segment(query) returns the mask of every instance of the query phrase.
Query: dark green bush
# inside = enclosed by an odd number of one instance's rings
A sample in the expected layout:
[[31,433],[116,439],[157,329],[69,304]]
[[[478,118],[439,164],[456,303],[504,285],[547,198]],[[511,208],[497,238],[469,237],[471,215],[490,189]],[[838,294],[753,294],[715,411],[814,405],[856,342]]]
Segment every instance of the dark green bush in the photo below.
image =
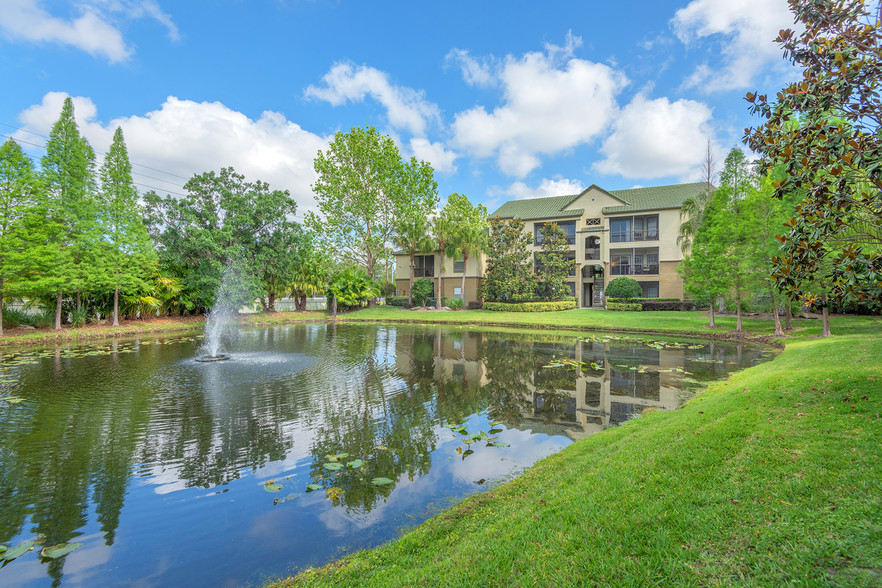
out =
[[619,298],[629,300],[641,297],[642,293],[642,289],[639,283],[631,277],[621,276],[610,281],[605,290],[605,296],[608,298]]
[[695,309],[695,304],[691,301],[667,300],[650,300],[642,299],[644,300],[635,301],[642,305],[642,310],[647,311],[653,310],[666,311],[690,311]]
[[427,300],[431,295],[433,288],[433,284],[431,279],[423,277],[418,279],[414,282],[411,294],[412,296],[414,306],[425,306]]
[[34,326],[33,318],[25,313],[18,310],[4,307],[2,310],[2,323],[5,328],[15,328],[22,324]]
[[390,296],[385,298],[386,305],[393,306],[405,306],[408,302],[408,297],[398,296]]
[[486,310],[497,311],[520,312],[538,312],[568,310],[576,308],[576,299],[571,297],[564,300],[554,301],[525,302],[515,303],[493,302],[485,302],[482,307]]
[[454,298],[442,297],[442,305],[451,309],[456,310],[461,309],[463,305],[463,302],[461,298]]

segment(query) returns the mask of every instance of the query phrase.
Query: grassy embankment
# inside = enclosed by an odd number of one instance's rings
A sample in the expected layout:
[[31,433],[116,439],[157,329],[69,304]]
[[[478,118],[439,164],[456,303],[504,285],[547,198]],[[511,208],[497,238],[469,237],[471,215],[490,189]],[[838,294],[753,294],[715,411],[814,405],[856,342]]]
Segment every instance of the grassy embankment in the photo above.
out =
[[[798,321],[798,332],[774,361],[742,371],[708,389],[676,412],[650,414],[579,442],[540,463],[513,482],[465,500],[394,541],[282,582],[280,586],[402,585],[481,586],[808,585],[881,586],[882,580],[882,322],[878,318],[833,318],[834,338],[819,339],[820,321]],[[700,332],[707,316],[694,313],[607,313],[575,311],[537,316],[493,314],[490,323],[605,329]],[[481,324],[486,313],[430,313],[416,319]],[[404,310],[380,308],[353,314],[346,318],[389,321],[409,317]],[[752,335],[770,334],[772,321],[748,320],[746,325]],[[722,325],[733,328],[735,319],[723,318]]]

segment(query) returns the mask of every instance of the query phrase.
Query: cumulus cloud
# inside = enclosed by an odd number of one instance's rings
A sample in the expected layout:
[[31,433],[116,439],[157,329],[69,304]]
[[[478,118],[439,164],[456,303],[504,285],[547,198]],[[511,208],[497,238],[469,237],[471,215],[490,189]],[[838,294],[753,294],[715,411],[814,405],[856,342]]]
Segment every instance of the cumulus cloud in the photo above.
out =
[[700,167],[706,151],[707,142],[713,133],[711,126],[712,110],[704,103],[683,99],[671,103],[666,97],[650,100],[643,95],[637,95],[618,115],[611,134],[604,140],[601,149],[605,159],[594,164],[593,169],[601,174],[615,174],[630,178],[689,177]]
[[[155,186],[157,192],[182,192],[182,185],[192,175],[231,166],[251,181],[260,180],[268,182],[273,189],[288,189],[298,204],[300,213],[315,206],[311,185],[315,179],[313,161],[318,150],[327,148],[331,137],[322,137],[306,131],[279,113],[266,111],[256,121],[218,102],[196,102],[169,96],[158,110],[104,122],[99,120],[96,104],[88,97],[73,97],[75,112],[80,131],[100,154],[109,147],[114,129],[119,126],[123,129],[130,158],[133,163],[134,180],[144,192]],[[53,92],[45,95],[41,103],[31,107],[20,114],[19,119],[27,130],[46,135],[59,115],[62,103],[67,94]],[[168,174],[147,170],[144,165]],[[30,140],[23,133],[20,138]]]
[[723,68],[702,63],[684,82],[684,88],[696,87],[709,91],[718,91],[748,87],[759,72],[769,64],[776,61],[783,64],[781,50],[774,41],[780,29],[793,27],[793,19],[786,0],[694,0],[685,7],[677,11],[671,23],[678,38],[685,44],[689,45],[706,38],[720,39]]
[[55,43],[74,47],[96,57],[103,57],[112,63],[126,61],[134,50],[125,40],[113,20],[116,16],[133,19],[147,17],[157,20],[168,29],[170,37],[177,40],[179,33],[170,16],[163,12],[155,1],[95,0],[77,3],[79,14],[68,19],[50,14],[42,6],[40,0],[5,0],[0,16],[0,30],[5,38],[11,41],[22,41],[38,43]]
[[421,137],[416,137],[411,139],[409,143],[410,149],[414,156],[418,159],[430,163],[435,171],[441,173],[452,173],[456,171],[455,161],[459,156],[456,152],[449,150],[440,142],[432,142],[425,138]]
[[322,79],[324,86],[310,85],[305,90],[305,97],[329,102],[332,106],[339,106],[349,102],[359,102],[368,96],[380,103],[386,110],[389,124],[396,128],[405,129],[415,135],[424,136],[428,123],[440,120],[440,114],[438,106],[426,100],[423,92],[393,84],[386,73],[369,66],[356,66],[350,63],[336,63]]
[[496,157],[499,168],[506,174],[521,178],[542,164],[540,156],[556,154],[592,140],[607,128],[617,110],[615,96],[627,83],[625,76],[608,66],[572,57],[573,50],[581,41],[570,34],[564,47],[547,45],[544,52],[530,52],[519,58],[509,55],[501,63],[496,74],[504,96],[504,103],[490,112],[480,106],[458,113],[453,124],[454,145],[478,157]]
[[504,188],[497,188],[490,191],[490,196],[505,196],[511,199],[516,199],[537,198],[551,196],[573,195],[581,193],[585,188],[583,184],[578,180],[565,178],[560,175],[557,175],[552,178],[546,178],[542,179],[538,186],[532,187],[522,181],[517,181]]

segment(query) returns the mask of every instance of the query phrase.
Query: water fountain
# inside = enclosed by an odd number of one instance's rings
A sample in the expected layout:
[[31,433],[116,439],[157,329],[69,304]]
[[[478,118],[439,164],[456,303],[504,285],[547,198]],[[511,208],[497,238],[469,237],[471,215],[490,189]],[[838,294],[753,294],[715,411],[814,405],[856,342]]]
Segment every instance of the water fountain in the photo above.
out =
[[224,361],[231,359],[231,354],[222,352],[223,347],[234,341],[238,333],[237,317],[239,308],[247,297],[247,289],[242,287],[242,271],[231,261],[226,266],[223,272],[220,286],[217,291],[215,303],[206,318],[204,333],[204,344],[199,348],[202,353],[195,361],[204,363]]

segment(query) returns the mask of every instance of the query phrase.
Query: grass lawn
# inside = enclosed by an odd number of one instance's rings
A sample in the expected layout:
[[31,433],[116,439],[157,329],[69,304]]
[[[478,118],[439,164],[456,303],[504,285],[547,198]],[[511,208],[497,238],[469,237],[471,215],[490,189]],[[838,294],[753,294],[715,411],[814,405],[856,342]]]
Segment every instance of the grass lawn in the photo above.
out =
[[[652,413],[583,440],[542,461],[515,481],[466,499],[394,541],[283,581],[278,586],[415,585],[458,586],[634,586],[657,585],[722,586],[882,586],[882,319],[835,316],[832,323],[833,338],[819,339],[820,320],[796,320],[797,334],[785,340],[785,349],[775,360],[738,373],[710,387],[678,411]],[[702,333],[706,314],[665,312],[619,313],[581,310],[535,314],[481,312],[419,313],[379,307],[343,316],[343,320],[407,321],[530,326],[587,330],[641,330],[676,333]],[[744,322],[751,335],[769,335],[772,321],[748,319]],[[734,327],[734,318],[723,317],[721,332]]]

